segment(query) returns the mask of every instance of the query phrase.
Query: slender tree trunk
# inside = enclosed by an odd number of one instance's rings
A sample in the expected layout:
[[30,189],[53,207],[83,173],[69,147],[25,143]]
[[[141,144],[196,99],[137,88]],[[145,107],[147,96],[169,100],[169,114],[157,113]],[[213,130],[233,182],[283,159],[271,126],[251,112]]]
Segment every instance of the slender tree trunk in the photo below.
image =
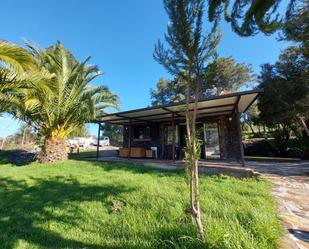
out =
[[2,140],[1,149],[2,150],[4,146],[5,140],[6,139],[5,136]]
[[64,138],[54,138],[46,137],[43,145],[42,150],[38,158],[41,163],[47,163],[59,161],[67,160],[68,157],[67,152],[67,147]]
[[260,136],[261,134],[261,129],[259,123],[258,125],[258,132]]
[[187,145],[186,152],[186,160],[187,166],[189,170],[189,177],[190,199],[190,206],[191,214],[194,219],[195,220],[200,239],[205,241],[205,233],[204,228],[202,223],[200,206],[199,197],[199,186],[198,165],[199,153],[196,135],[196,121],[198,102],[199,85],[197,83],[196,87],[194,109],[192,115],[192,117],[189,109],[190,97],[190,86],[187,82],[187,93],[186,101],[187,105],[186,114],[186,122],[187,136],[186,147]]
[[25,137],[26,133],[25,135],[26,131],[27,128],[25,127],[23,132],[22,141],[22,147],[24,144]]
[[309,130],[303,117],[299,117],[301,123],[307,135],[308,137],[309,135]]
[[251,123],[248,123],[249,126],[251,130],[253,137],[255,134],[255,133]]

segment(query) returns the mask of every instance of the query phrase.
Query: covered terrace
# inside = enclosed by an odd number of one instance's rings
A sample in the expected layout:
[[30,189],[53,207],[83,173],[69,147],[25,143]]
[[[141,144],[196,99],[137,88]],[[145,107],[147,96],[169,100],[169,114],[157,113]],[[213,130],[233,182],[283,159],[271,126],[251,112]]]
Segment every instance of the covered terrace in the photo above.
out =
[[[103,116],[94,122],[99,123],[97,150],[97,159],[99,156],[99,147],[102,127],[104,123],[120,125],[124,125],[124,142],[123,147],[129,151],[125,158],[136,157],[130,152],[135,148],[144,148],[146,149],[155,148],[156,154],[148,157],[155,159],[165,159],[178,160],[182,158],[181,152],[184,147],[183,141],[186,133],[183,130],[185,119],[186,104],[182,102],[170,104],[150,107],[108,114]],[[207,154],[211,146],[207,141],[207,137],[212,137],[217,139],[218,154],[220,159],[235,159],[244,165],[244,154],[240,124],[240,114],[245,112],[256,99],[261,91],[261,90],[246,91],[215,96],[200,100],[198,104],[197,122],[202,128],[204,135],[200,138],[204,141],[202,158],[207,159]],[[194,104],[193,102],[189,104],[190,110],[193,110]],[[171,143],[167,144],[166,138],[171,137]],[[138,133],[137,129],[143,130],[145,134]],[[217,126],[206,126],[210,122]],[[213,130],[219,132],[212,134],[208,132]],[[147,158],[146,153],[139,158]],[[164,129],[169,126],[171,129]],[[143,129],[140,127],[147,127]]]

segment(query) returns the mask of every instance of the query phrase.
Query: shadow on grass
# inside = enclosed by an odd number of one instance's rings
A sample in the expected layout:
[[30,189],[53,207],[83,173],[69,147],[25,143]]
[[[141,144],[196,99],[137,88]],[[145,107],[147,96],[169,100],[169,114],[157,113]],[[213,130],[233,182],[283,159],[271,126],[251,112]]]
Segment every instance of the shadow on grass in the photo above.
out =
[[34,154],[22,149],[17,149],[13,150],[0,150],[0,165],[9,164],[9,163],[14,165],[17,166],[24,166],[29,164],[33,162],[35,158],[35,154]]
[[140,174],[154,174],[157,176],[161,177],[176,176],[184,175],[184,169],[172,169],[174,170],[160,169],[154,168],[140,164],[128,162],[123,162],[103,161],[99,160],[101,161],[93,160],[95,161],[86,161],[89,163],[95,166],[101,167],[103,171],[108,171],[123,170],[127,171],[131,173]]
[[[62,229],[66,228],[86,232],[83,227],[82,221],[88,215],[80,209],[79,204],[85,201],[99,202],[108,209],[111,207],[110,198],[121,198],[121,195],[136,190],[120,184],[116,185],[101,185],[81,184],[73,178],[57,176],[47,180],[39,178],[30,178],[31,185],[23,181],[19,181],[8,178],[0,178],[0,241],[1,249],[7,249],[18,248],[18,244],[22,241],[28,243],[33,247],[50,249],[61,248],[96,249],[105,249],[121,248],[119,249],[149,248],[150,244],[152,248],[205,248],[205,244],[191,238],[196,236],[194,229],[175,224],[168,229],[159,228],[151,231],[153,238],[148,238],[151,235],[142,230],[139,239],[134,238],[126,240],[121,237],[113,239],[118,240],[117,244],[108,243],[108,241],[100,245],[92,243],[90,240],[86,242],[78,240],[78,235],[73,239],[64,238],[61,232],[56,232],[49,228],[56,227],[61,224]],[[100,221],[93,221],[97,226],[100,226]],[[111,231],[111,238],[116,235]],[[94,232],[100,233],[99,228],[92,228],[99,230]],[[186,237],[182,236],[187,233]]]
[[[54,222],[71,226],[78,226],[78,220],[82,218],[83,214],[78,205],[78,203],[85,201],[98,201],[109,208],[110,204],[106,197],[116,197],[124,193],[135,190],[121,185],[83,185],[74,179],[59,177],[55,177],[48,180],[33,178],[31,179],[34,185],[29,186],[26,182],[13,180],[6,178],[0,178],[0,244],[2,249],[9,249],[14,248],[19,241],[23,240],[40,248],[109,248],[107,245],[101,246],[68,239],[64,238],[59,234],[50,230],[42,228],[41,225],[47,222]],[[64,210],[63,214],[55,214],[55,208]]]

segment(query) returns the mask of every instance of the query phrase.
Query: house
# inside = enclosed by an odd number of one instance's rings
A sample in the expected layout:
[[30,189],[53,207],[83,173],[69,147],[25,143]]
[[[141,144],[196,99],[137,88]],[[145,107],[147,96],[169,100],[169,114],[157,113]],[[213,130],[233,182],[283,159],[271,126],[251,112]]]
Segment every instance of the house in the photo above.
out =
[[[120,151],[120,156],[135,157],[155,157],[159,159],[167,159],[172,160],[184,158],[185,139],[186,135],[185,116],[186,103],[173,103],[173,104],[157,106],[103,115],[97,122],[101,128],[103,123],[118,124],[124,126],[124,142],[123,147]],[[240,114],[246,111],[256,99],[261,91],[259,90],[252,90],[240,92],[225,94],[201,100],[198,102],[197,125],[198,137],[202,141],[201,158],[206,159],[222,159],[229,160],[244,161],[244,156],[240,123]],[[190,103],[189,108],[193,109],[194,103]],[[155,152],[149,156],[150,148]]]

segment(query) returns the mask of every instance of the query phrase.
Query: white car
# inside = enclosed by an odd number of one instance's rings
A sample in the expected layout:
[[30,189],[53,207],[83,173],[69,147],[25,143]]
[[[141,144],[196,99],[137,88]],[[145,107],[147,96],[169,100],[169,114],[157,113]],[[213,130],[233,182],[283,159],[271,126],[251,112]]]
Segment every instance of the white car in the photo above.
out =
[[67,140],[67,142],[68,146],[73,147],[80,147],[87,148],[91,146],[89,145],[93,142],[93,138],[91,137],[86,138],[84,137],[78,137],[76,138],[75,138]]
[[[110,142],[109,137],[105,136],[104,136],[100,138],[100,141],[99,146],[109,146],[110,144]],[[97,146],[97,141],[95,138],[92,143],[93,146]]]
[[105,136],[101,138],[100,141],[99,145],[102,146],[109,146],[110,145],[110,141],[109,137],[108,137]]

